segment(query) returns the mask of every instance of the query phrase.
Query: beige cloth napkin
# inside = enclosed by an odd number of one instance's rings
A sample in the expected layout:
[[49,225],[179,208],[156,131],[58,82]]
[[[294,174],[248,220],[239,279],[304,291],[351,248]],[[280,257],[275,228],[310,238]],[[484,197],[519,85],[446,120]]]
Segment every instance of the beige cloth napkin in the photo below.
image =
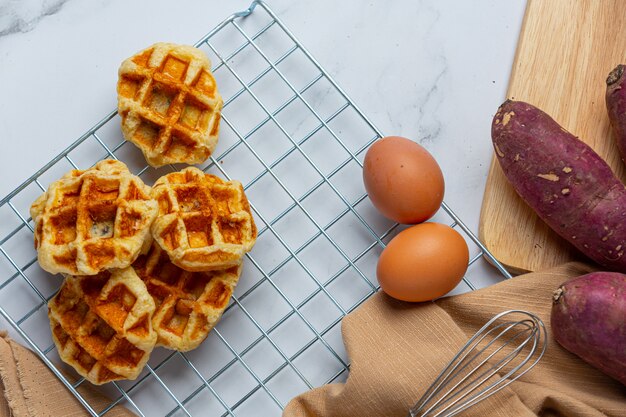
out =
[[577,263],[571,263],[547,271],[525,274],[481,290],[440,300],[435,303],[410,304],[394,300],[382,293],[376,294],[342,321],[342,332],[345,346],[351,361],[350,374],[345,384],[330,384],[305,393],[293,399],[286,407],[283,417],[395,417],[405,417],[411,407],[462,345],[487,321],[497,313],[511,309],[520,309],[534,312],[542,318],[548,329],[548,348],[544,357],[535,368],[501,392],[466,412],[462,416],[512,416],[575,417],[626,416],[626,387],[599,372],[559,346],[551,336],[549,321],[552,291],[568,279],[591,271],[590,267]]
[[[89,414],[72,394],[35,354],[8,337],[5,331],[0,331],[0,390],[2,394],[0,398],[0,417],[57,417],[61,416],[74,417],[90,416]],[[77,389],[95,410],[102,410],[110,403],[109,399],[96,392],[88,383],[84,383]],[[119,417],[136,416],[123,407],[118,405],[105,415],[113,417]]]

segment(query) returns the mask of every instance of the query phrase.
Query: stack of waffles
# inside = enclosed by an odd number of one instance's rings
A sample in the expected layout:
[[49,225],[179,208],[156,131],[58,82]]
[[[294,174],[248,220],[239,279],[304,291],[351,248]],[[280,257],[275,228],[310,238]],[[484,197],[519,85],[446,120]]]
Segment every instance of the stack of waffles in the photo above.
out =
[[[224,180],[192,167],[163,176],[151,188],[118,160],[103,160],[87,170],[72,170],[50,186],[31,206],[31,215],[35,225],[35,246],[40,266],[48,272],[65,276],[61,288],[48,304],[52,337],[61,359],[94,384],[139,377],[155,345],[184,352],[196,348],[214,327],[228,305],[242,270],[243,257],[254,245],[258,232],[241,182]],[[157,44],[124,61],[120,69],[119,106],[124,137],[139,146],[151,165],[160,165],[175,162],[197,163],[208,158],[216,144],[221,103],[207,57],[193,47]]]
[[171,173],[157,180],[151,194],[158,204],[158,215],[151,228],[154,241],[148,252],[137,259],[132,266],[145,283],[156,304],[152,323],[158,335],[158,344],[174,349],[185,351],[195,348],[203,341],[219,319],[227,305],[241,272],[243,255],[254,246],[257,232],[248,201],[239,182],[233,181],[225,182],[196,168],[190,167],[180,172]]

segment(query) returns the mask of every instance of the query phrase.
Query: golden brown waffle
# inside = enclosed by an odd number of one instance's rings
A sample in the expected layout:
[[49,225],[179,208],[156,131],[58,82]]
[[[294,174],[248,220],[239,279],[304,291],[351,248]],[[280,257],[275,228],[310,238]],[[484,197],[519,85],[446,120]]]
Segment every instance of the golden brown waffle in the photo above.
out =
[[51,185],[48,190],[33,203],[30,211],[35,224],[35,245],[41,267],[48,272],[81,275],[93,275],[108,268],[125,268],[135,260],[142,248],[147,250],[151,242],[150,227],[157,213],[157,203],[150,198],[150,188],[143,183],[140,178],[131,174],[122,162],[105,159],[86,171],[73,170]]
[[152,196],[159,204],[159,213],[151,228],[152,236],[168,254],[174,264],[188,271],[203,271],[227,268],[241,263],[243,255],[253,247],[256,239],[257,231],[247,198],[244,193],[241,183],[234,181],[225,182],[218,177],[205,173],[195,167],[189,167],[184,170],[166,175],[157,180],[153,187]]
[[150,165],[157,166],[173,163],[197,164],[206,161],[216,146],[221,112],[223,101],[217,89],[215,80],[210,70],[211,62],[203,52],[194,47],[167,43],[157,43],[121,63],[119,71],[118,92],[118,111],[122,119],[122,131],[126,139],[139,147]]
[[152,324],[158,335],[157,345],[161,345],[173,350],[186,351],[196,348],[207,336],[219,320],[228,304],[241,272],[241,264],[226,269],[206,272],[191,272],[183,270],[172,263],[167,254],[155,243],[148,254],[140,256],[133,265],[138,275],[146,284],[148,291],[155,301],[156,309]]
[[59,292],[48,303],[49,316],[53,339],[62,360],[73,367],[78,373],[94,384],[101,384],[118,379],[135,379],[144,367],[158,339],[151,322],[156,307],[144,284],[131,267],[104,272],[93,276],[67,276]]

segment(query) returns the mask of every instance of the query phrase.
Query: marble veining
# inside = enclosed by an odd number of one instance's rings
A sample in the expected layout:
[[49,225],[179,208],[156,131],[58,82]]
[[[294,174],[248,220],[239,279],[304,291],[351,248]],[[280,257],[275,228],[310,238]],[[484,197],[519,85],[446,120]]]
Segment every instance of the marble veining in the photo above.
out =
[[439,56],[436,61],[438,70],[429,86],[425,90],[425,92],[418,101],[420,103],[417,107],[418,114],[417,119],[418,126],[415,139],[424,145],[437,139],[442,129],[442,123],[438,116],[438,110],[443,101],[444,97],[441,93],[440,85],[445,79],[448,69],[445,56]]
[[[484,185],[492,152],[489,136],[490,118],[504,97],[525,4],[524,0],[510,2],[437,0],[382,2],[354,0],[341,1],[321,0],[314,3],[283,0],[267,0],[270,6],[380,130],[386,134],[406,136],[423,144],[438,160],[446,178],[446,200],[470,226],[476,230]],[[190,2],[187,8],[173,7],[168,0],[139,1],[73,2],[69,8],[66,0],[0,0],[0,79],[16,81],[0,83],[0,96],[13,98],[0,101],[3,152],[0,156],[0,167],[10,173],[0,185],[0,197],[5,195],[113,108],[118,65],[122,59],[154,41],[194,42],[230,13],[248,8],[250,0],[234,0],[227,2],[212,0]],[[325,100],[331,89],[319,88],[305,97],[314,105]],[[149,20],[145,14],[147,4],[151,8]],[[28,155],[27,162],[13,155]]]
[[0,37],[17,33],[24,33],[33,30],[41,20],[47,17],[58,13],[69,0],[50,0],[46,1],[30,0],[0,0]]
[[[445,201],[473,232],[477,232],[479,213],[492,150],[490,138],[491,117],[504,98],[526,1],[399,0],[395,1],[331,0],[303,1],[265,0],[286,25],[371,120],[384,134],[406,136],[422,144],[440,163],[446,182]],[[10,82],[0,82],[0,124],[0,199],[6,195],[115,107],[118,63],[144,47],[158,41],[193,43],[233,12],[247,9],[251,0],[188,0],[182,7],[169,0],[109,0],[105,2],[57,0],[0,0],[0,79]],[[314,108],[330,101],[319,113],[324,118],[344,103],[331,86],[320,83],[303,94]],[[163,411],[158,393],[142,389],[132,397],[145,407],[146,415],[161,415]],[[300,138],[319,123],[295,119],[287,109],[276,117]],[[337,255],[332,247],[325,252],[324,239],[319,239],[314,266],[328,272],[344,263],[331,264]],[[479,288],[502,280],[492,267],[476,263],[472,281]],[[11,202],[24,213],[41,190],[33,186]],[[199,381],[192,375],[175,375],[178,392],[192,392]],[[272,106],[278,106],[292,91],[257,91],[258,86],[251,89],[272,99]],[[0,208],[0,231],[5,233],[17,224],[5,224],[8,218],[18,221],[6,205]],[[90,146],[80,148],[78,158],[100,157],[104,150],[95,142]],[[260,242],[254,250],[269,252],[263,259],[272,262],[282,259],[271,244]],[[102,130],[102,139],[114,145],[122,136],[113,122],[110,129]],[[211,350],[212,364],[231,360],[226,350]],[[16,273],[0,253],[0,278]],[[282,303],[267,303],[260,294],[264,312],[270,315],[282,308]],[[218,402],[201,396],[187,405],[206,407]],[[269,415],[255,409],[251,412],[244,403],[237,411],[238,415]],[[318,148],[318,155],[334,163],[333,149]],[[345,171],[348,186],[360,175],[358,169]],[[32,248],[32,235],[23,229],[17,236]],[[33,255],[17,253],[16,261],[23,266]],[[279,202],[265,198],[254,204],[279,207]],[[17,304],[33,293],[27,288],[14,300]],[[319,204],[334,211],[336,198],[332,198]],[[306,387],[288,388],[284,401]],[[236,333],[242,342],[251,334],[242,327]],[[359,231],[349,223],[350,231],[334,239],[353,236]],[[44,183],[63,173],[59,170],[43,176]],[[217,384],[219,389],[238,390],[237,384]],[[9,292],[0,290],[0,305],[5,306]],[[202,410],[202,415],[221,415],[223,410]],[[303,82],[314,76],[296,68]],[[363,258],[360,266],[373,267],[371,258]],[[349,187],[339,187],[342,193],[362,192]],[[249,283],[250,276],[241,278],[240,291]],[[241,392],[226,392],[228,398],[240,398]],[[47,329],[38,333],[36,337],[50,337]],[[330,125],[341,135],[342,124]],[[367,215],[367,201],[358,207]],[[449,221],[449,217],[435,217],[433,221]],[[2,318],[0,328],[11,328]],[[305,238],[293,232],[289,239]],[[355,295],[352,287],[342,295]],[[275,388],[290,384],[282,380]],[[13,283],[27,284],[18,277]],[[255,400],[248,402],[256,407],[260,404]],[[334,179],[341,185],[340,173]],[[368,215],[376,216],[373,206]],[[1,246],[13,253],[6,243]],[[43,311],[43,327],[47,326]]]
[[[504,97],[525,4],[524,0],[514,2],[435,0],[384,2],[349,0],[342,2],[323,0],[314,3],[283,0],[267,0],[270,6],[380,130],[386,134],[406,136],[424,145],[438,159],[446,178],[446,200],[453,209],[464,208],[458,214],[473,227],[477,227],[482,195],[492,152],[489,134],[491,116]],[[0,185],[0,197],[5,195],[114,107],[118,64],[124,58],[154,41],[193,42],[231,13],[248,7],[250,0],[234,0],[227,2],[212,0],[191,2],[188,8],[174,7],[166,0],[128,2],[116,0],[100,3],[73,1],[70,8],[65,0],[0,0],[0,49],[3,59],[0,68],[0,79],[17,81],[0,84],[0,96],[13,99],[0,101],[3,152],[0,156],[0,166],[12,173]],[[314,105],[325,100],[331,90],[318,87],[306,98]],[[28,155],[28,164],[19,161],[11,155]],[[147,3],[151,8],[150,19],[144,18]],[[22,128],[29,125],[28,135]]]

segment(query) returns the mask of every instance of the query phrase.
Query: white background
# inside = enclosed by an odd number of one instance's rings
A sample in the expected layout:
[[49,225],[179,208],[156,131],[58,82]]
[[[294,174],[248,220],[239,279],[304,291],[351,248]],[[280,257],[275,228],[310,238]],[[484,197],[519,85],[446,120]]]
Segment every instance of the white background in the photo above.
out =
[[[446,182],[445,201],[476,234],[481,201],[491,156],[490,125],[493,114],[504,99],[525,4],[523,0],[509,1],[483,0],[471,2],[455,1],[305,1],[270,0],[268,4],[384,134],[406,136],[425,146],[440,163]],[[44,1],[0,1],[0,199],[7,194],[116,107],[117,68],[122,60],[156,41],[193,43],[229,15],[248,6],[248,1],[98,1],[56,0]],[[243,305],[262,322],[282,307],[265,303],[272,295],[271,290],[264,299],[261,292]],[[233,312],[220,323],[220,330],[236,347],[257,330],[240,331]],[[1,306],[17,311],[30,305],[20,288],[10,285],[0,292]],[[207,355],[216,363],[229,360],[228,352],[209,352],[217,339],[213,336],[193,355],[204,361]],[[500,280],[482,260],[473,273],[477,287]],[[135,398],[155,415],[162,411],[154,399],[163,395],[146,390]],[[259,242],[252,253],[262,263],[271,261],[271,246]],[[241,295],[257,278],[249,264],[237,290]],[[290,228],[278,230],[286,240],[302,238]],[[314,358],[299,368],[313,373],[311,380],[316,383]],[[33,332],[44,340],[49,338],[44,315],[42,331]],[[261,354],[259,361],[271,371],[271,357]],[[251,202],[262,208],[271,203],[255,196]],[[172,384],[184,392],[185,381],[174,379]],[[226,391],[220,394],[235,401],[239,394]],[[287,390],[282,401],[303,389],[297,387],[295,392]],[[331,343],[342,344],[338,332]],[[255,357],[245,357],[254,369]],[[31,236],[24,236],[31,252]],[[44,282],[49,276],[34,276]],[[161,377],[168,378],[167,369]]]

